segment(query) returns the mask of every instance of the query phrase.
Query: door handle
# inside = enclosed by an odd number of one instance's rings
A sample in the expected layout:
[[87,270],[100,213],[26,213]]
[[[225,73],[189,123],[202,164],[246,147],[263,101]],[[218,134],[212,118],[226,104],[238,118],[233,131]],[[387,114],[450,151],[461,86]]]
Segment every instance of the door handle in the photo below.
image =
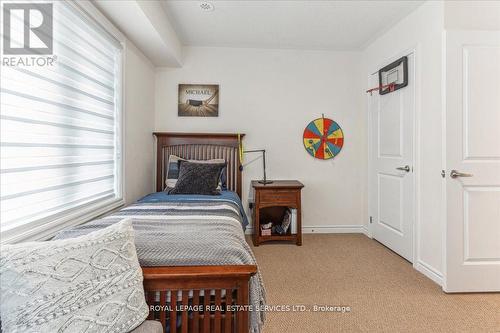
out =
[[407,172],[410,172],[410,166],[408,165],[403,166],[405,167],[398,167],[395,169]]
[[456,170],[451,170],[450,175],[451,178],[464,177],[470,177],[474,176],[472,174],[462,173]]

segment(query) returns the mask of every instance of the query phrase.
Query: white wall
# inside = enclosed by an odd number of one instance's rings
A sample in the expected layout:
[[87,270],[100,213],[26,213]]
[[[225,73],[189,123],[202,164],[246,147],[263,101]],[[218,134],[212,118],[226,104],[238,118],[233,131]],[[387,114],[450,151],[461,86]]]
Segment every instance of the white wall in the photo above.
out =
[[444,226],[443,211],[445,204],[443,197],[443,188],[444,182],[439,172],[443,169],[442,130],[442,72],[443,2],[428,1],[367,47],[363,53],[363,76],[366,83],[369,75],[385,64],[390,63],[389,59],[406,50],[416,48],[417,92],[417,164],[415,168],[417,179],[417,213],[416,220],[417,249],[415,267],[438,282],[442,281],[443,263],[443,248]]
[[446,30],[456,29],[459,30],[500,30],[500,1],[458,1],[445,1],[444,6],[444,24]]
[[125,51],[124,95],[125,99],[124,106],[124,193],[126,205],[153,191],[154,177],[154,142],[152,134],[154,125],[154,112],[155,72],[152,64],[131,42],[127,41]]
[[[361,231],[365,207],[367,153],[361,79],[359,68],[360,54],[356,52],[339,52],[222,48],[190,48],[186,48],[183,68],[165,68],[158,70],[156,77],[156,104],[155,131],[203,132],[234,132],[247,133],[244,142],[245,148],[263,148],[267,149],[268,179],[298,179],[306,185],[303,191],[303,224],[310,231],[313,226],[316,231]],[[317,160],[308,155],[303,146],[302,139],[303,130],[311,120],[320,117],[322,113],[338,122],[343,129],[345,137],[344,148],[338,156],[329,161]],[[177,117],[177,95],[179,83],[220,83],[220,109],[218,118]],[[245,206],[251,179],[260,179],[262,175],[261,159],[254,155],[245,155],[243,199]]]

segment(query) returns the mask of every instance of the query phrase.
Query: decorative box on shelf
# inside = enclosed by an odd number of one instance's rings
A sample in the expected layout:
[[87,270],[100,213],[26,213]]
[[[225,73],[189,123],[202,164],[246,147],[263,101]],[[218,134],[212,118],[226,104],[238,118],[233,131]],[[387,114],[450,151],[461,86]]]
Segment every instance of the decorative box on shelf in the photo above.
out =
[[[301,220],[301,190],[304,186],[301,182],[294,180],[276,180],[271,183],[263,184],[253,180],[251,184],[255,192],[254,194],[253,217],[254,229],[253,242],[255,246],[259,246],[262,242],[271,241],[286,241],[295,242],[298,246],[302,245]],[[271,223],[271,228],[268,224]]]
[[272,234],[272,230],[271,228],[267,229],[261,228],[261,236],[271,236]]

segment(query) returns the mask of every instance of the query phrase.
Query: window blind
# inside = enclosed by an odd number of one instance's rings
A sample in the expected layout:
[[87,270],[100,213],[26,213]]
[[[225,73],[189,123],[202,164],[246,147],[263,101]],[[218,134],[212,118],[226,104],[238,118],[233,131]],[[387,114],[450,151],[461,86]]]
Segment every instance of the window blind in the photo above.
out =
[[[121,198],[120,157],[120,125],[121,44],[103,29],[98,23],[69,3],[53,1],[53,44],[56,60],[52,66],[30,66],[2,67],[1,78],[1,102],[0,119],[1,125],[0,158],[1,187],[0,196],[1,225],[2,233],[29,225],[37,225],[90,205]],[[11,12],[11,20],[22,20]],[[22,29],[22,24],[12,24],[14,30],[17,25]]]

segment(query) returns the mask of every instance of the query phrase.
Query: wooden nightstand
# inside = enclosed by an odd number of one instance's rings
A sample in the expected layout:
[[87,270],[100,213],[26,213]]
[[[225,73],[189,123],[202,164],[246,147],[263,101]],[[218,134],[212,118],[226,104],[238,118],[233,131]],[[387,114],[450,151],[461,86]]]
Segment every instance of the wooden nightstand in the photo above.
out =
[[[251,184],[255,192],[254,196],[255,200],[253,211],[253,242],[255,246],[259,246],[262,242],[271,241],[294,241],[298,246],[302,245],[301,216],[301,190],[304,186],[301,182],[294,180],[277,180],[270,184],[261,184],[257,181],[252,181]],[[281,222],[287,208],[291,208],[296,209],[297,216],[296,223],[296,234],[291,234],[291,228],[288,229],[287,233],[283,235],[275,234],[262,236],[261,231],[261,225],[270,222],[277,224]]]

